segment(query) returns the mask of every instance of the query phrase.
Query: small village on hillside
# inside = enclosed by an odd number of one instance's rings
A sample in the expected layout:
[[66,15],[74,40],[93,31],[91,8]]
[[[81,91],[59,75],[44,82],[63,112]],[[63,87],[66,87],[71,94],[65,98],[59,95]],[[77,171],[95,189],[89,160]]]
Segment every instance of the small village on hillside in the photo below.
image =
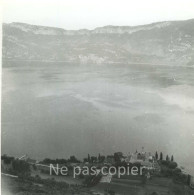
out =
[[[9,180],[8,184],[11,183],[13,192],[21,192],[26,190],[25,186],[35,194],[40,192],[43,194],[54,194],[52,193],[61,194],[121,194],[141,194],[159,194],[163,195],[168,194],[182,194],[186,191],[189,195],[194,193],[194,177],[184,171],[184,169],[179,167],[175,161],[173,155],[164,157],[162,152],[155,152],[154,155],[149,152],[144,152],[143,147],[141,152],[136,151],[136,152],[125,155],[121,152],[117,152],[112,155],[105,156],[100,154],[96,156],[91,156],[89,155],[81,161],[74,156],[72,156],[68,159],[51,159],[47,158],[41,161],[38,161],[29,157],[27,154],[17,158],[6,155],[1,156],[1,161],[2,179]],[[137,174],[133,175],[122,173],[119,175],[112,172],[108,172],[104,175],[97,171],[96,170],[96,174],[91,174],[92,167],[95,166],[98,171],[104,167],[118,170],[122,167],[143,167],[143,173],[140,175],[139,169]],[[61,174],[57,175],[55,171],[51,170],[51,164],[61,170],[65,166],[69,168],[66,176]],[[80,174],[74,175],[75,167],[80,167]],[[88,167],[88,175],[84,175],[82,171]]]

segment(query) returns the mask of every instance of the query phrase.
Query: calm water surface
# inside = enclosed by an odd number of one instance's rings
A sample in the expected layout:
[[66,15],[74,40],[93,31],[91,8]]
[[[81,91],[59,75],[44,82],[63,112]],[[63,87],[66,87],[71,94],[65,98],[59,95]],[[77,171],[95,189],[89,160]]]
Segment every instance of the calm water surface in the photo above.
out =
[[162,151],[164,154],[173,155],[177,161],[191,169],[194,168],[194,68],[190,67],[183,67],[140,65],[80,65],[60,63],[26,62],[3,62],[2,103],[2,153],[18,156],[26,154],[34,158],[41,159],[46,157],[55,158],[66,158],[71,155],[75,155],[80,158],[86,157],[89,152],[91,155],[108,154],[118,151],[122,151],[127,154],[136,150],[141,151],[142,146],[148,152]]

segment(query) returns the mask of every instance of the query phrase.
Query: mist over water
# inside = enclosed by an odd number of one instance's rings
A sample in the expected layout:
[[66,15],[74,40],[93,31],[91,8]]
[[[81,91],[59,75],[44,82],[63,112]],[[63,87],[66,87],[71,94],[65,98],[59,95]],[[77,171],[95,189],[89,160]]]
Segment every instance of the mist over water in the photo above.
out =
[[67,158],[71,155],[75,155],[81,159],[89,154],[96,155],[100,153],[105,155],[120,151],[127,154],[136,150],[140,151],[143,146],[147,152],[161,151],[166,155],[174,155],[175,160],[188,167],[194,167],[194,155],[193,151],[194,145],[194,67],[182,67],[147,65],[125,65],[121,64],[109,65],[83,65],[60,63],[26,62],[18,62],[3,62],[2,103],[2,154],[20,156],[27,154],[33,158],[42,159],[47,157],[52,158]]

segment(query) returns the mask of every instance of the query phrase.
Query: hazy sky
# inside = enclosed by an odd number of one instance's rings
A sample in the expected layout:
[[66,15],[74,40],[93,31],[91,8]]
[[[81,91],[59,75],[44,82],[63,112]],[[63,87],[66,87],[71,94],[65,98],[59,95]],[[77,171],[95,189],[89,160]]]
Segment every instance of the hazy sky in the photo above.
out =
[[67,29],[76,29],[85,28],[92,29],[99,26],[112,25],[136,25],[150,23],[159,21],[170,20],[182,20],[187,19],[194,18],[194,0],[3,0],[3,22],[9,23],[12,22],[23,22],[33,24],[49,26],[61,27]]

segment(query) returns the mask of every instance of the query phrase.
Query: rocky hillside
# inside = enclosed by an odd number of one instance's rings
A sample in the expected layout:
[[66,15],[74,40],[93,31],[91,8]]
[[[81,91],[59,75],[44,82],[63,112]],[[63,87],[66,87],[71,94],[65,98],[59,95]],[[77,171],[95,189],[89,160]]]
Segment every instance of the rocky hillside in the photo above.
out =
[[81,30],[63,30],[65,29],[38,26],[21,23],[17,23],[3,24],[3,58],[9,59],[32,60],[65,61],[76,63],[142,63],[167,64],[194,65],[194,19],[190,20],[184,21],[175,21],[155,23],[147,25],[135,26],[110,26],[100,27],[93,30],[89,30],[85,29]]

